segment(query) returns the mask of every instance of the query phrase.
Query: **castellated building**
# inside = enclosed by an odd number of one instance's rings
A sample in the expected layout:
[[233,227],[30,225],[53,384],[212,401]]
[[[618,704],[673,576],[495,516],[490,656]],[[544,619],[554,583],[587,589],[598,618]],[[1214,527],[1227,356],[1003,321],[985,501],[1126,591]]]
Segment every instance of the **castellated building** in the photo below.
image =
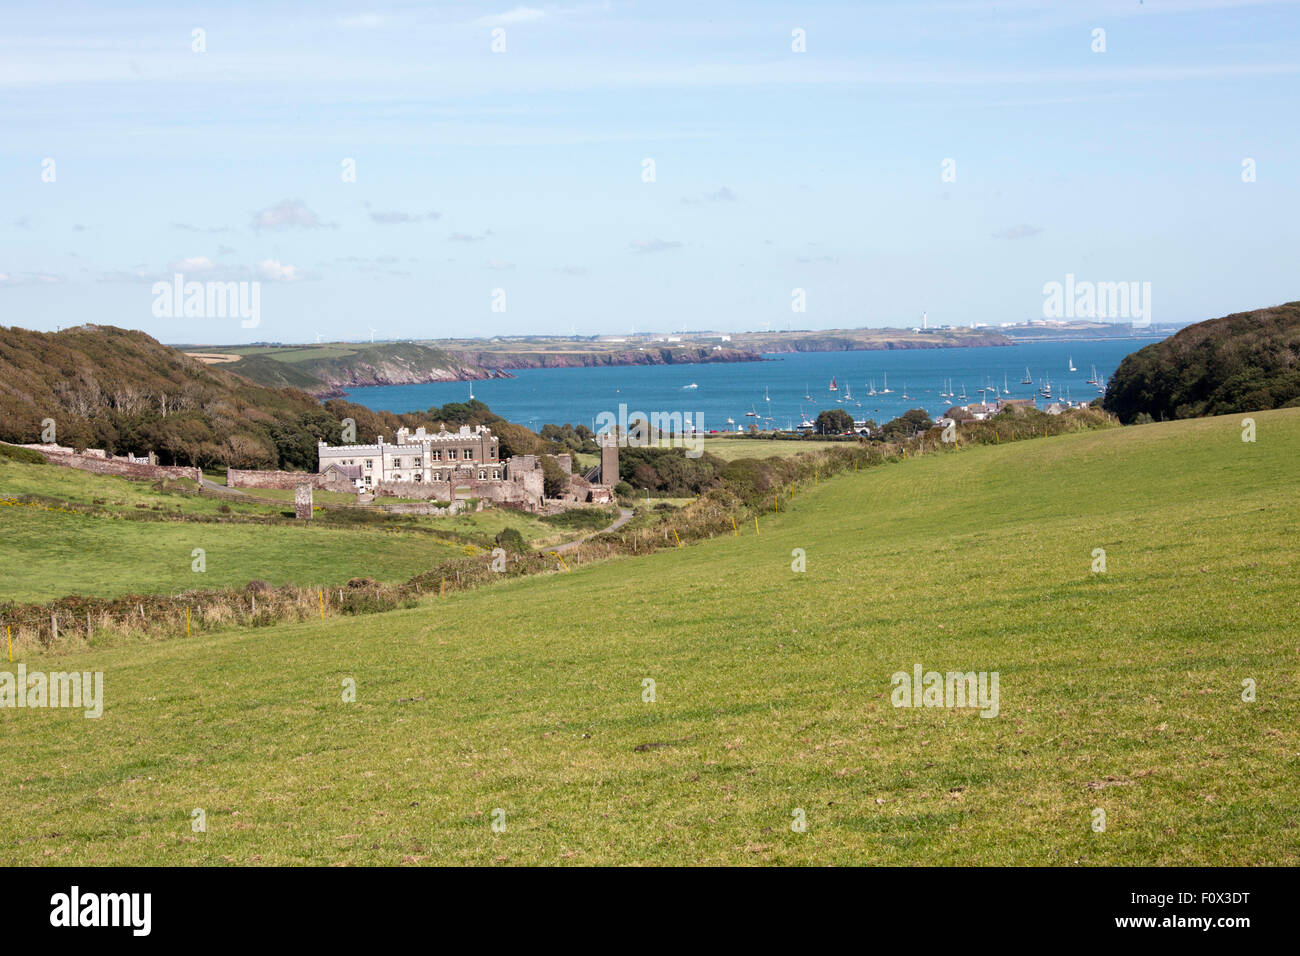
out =
[[370,491],[383,482],[431,483],[471,480],[501,480],[506,466],[499,458],[498,440],[486,426],[460,426],[458,431],[450,432],[445,429],[431,433],[422,426],[413,432],[404,427],[397,430],[395,443],[387,444],[380,435],[376,444],[329,446],[322,442],[318,444],[319,471],[324,474],[331,465],[340,466],[341,473],[352,477],[359,490]]
[[[611,501],[610,487],[617,481],[617,451],[612,460],[602,448],[602,465],[584,476],[573,473],[571,455],[563,454],[555,456],[563,472],[569,476],[567,490],[558,498],[545,498],[543,472],[537,455],[516,456],[504,461],[499,456],[499,440],[486,425],[465,426],[454,431],[399,428],[394,443],[385,443],[381,435],[375,444],[331,446],[318,442],[318,470],[331,487],[345,486],[381,497],[425,498],[446,501],[475,497],[530,511],[560,510],[579,503]],[[603,480],[604,474],[614,474],[613,482]]]

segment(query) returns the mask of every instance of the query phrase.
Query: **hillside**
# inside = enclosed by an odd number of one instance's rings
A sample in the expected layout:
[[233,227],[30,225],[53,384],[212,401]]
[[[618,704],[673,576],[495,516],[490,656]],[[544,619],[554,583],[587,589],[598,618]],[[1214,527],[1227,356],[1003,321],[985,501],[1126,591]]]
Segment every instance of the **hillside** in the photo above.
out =
[[460,355],[417,343],[401,342],[357,345],[330,344],[280,347],[261,346],[250,349],[224,349],[227,353],[241,355],[240,360],[230,365],[229,369],[265,385],[291,384],[319,396],[342,396],[342,388],[357,386],[415,384],[439,381],[474,380],[499,377],[499,373],[480,366]]
[[[493,546],[492,537],[505,526],[515,528],[532,546],[552,546],[579,535],[549,524],[532,515],[501,509],[452,517],[398,516],[351,506],[353,497],[317,490],[313,498],[318,512],[310,523],[293,520],[293,492],[257,488],[252,494],[199,495],[192,482],[150,483],[50,466],[18,463],[0,454],[0,568],[5,582],[0,601],[41,602],[70,596],[116,598],[125,595],[177,594],[195,589],[242,588],[254,579],[273,585],[342,586],[351,578],[367,578],[386,584],[400,583],[448,558],[464,554],[467,543],[479,550]],[[195,547],[206,553],[202,574],[192,568]]]
[[1142,416],[1162,420],[1251,412],[1300,404],[1300,301],[1231,315],[1188,326],[1166,340],[1148,346],[1125,357],[1110,380],[1103,405],[1127,424]]
[[295,365],[253,357],[272,386],[257,384],[237,373],[243,363],[206,364],[143,333],[106,326],[86,325],[51,334],[0,326],[0,440],[20,444],[42,442],[43,420],[54,420],[58,445],[101,448],[112,454],[156,452],[162,464],[315,470],[317,440],[340,442],[342,419],[353,418],[362,441],[393,432],[402,425],[416,426],[436,421],[501,424],[504,454],[537,452],[543,444],[523,426],[507,426],[479,401],[405,415],[377,412],[335,398],[322,406],[314,397],[289,385],[305,382]]
[[[97,650],[21,651],[29,667],[104,671],[106,708],[98,721],[67,710],[0,712],[7,753],[0,781],[10,800],[0,823],[0,864],[752,864],[1300,865],[1296,640],[1300,617],[1294,594],[1300,509],[1294,451],[1300,441],[1300,409],[1259,413],[1259,441],[1243,444],[1237,418],[1211,418],[968,448],[809,482],[791,503],[731,536],[429,599],[414,609]],[[924,668],[999,672],[1000,711],[891,707],[891,674]],[[206,810],[207,832],[190,831],[192,808]],[[806,552],[806,572],[792,571],[793,549]],[[344,680],[355,680],[356,702],[342,702]],[[1096,548],[1106,550],[1105,573],[1093,573]],[[1099,808],[1107,813],[1105,832],[1091,829]],[[1246,678],[1259,697],[1243,701]]]
[[758,353],[747,350],[691,346],[628,348],[589,340],[541,339],[511,339],[508,349],[498,340],[466,339],[430,343],[394,342],[368,344],[326,343],[304,345],[210,346],[184,346],[187,352],[204,357],[261,384],[276,387],[289,385],[322,397],[341,397],[346,387],[411,384],[509,377],[511,369],[712,363],[762,360]]
[[735,333],[725,342],[719,333],[670,344],[647,337],[610,338],[606,337],[524,336],[429,340],[424,342],[338,343],[238,346],[186,345],[185,350],[267,386],[300,388],[320,397],[342,396],[344,389],[359,386],[409,384],[504,377],[519,369],[762,362],[764,353],[782,352],[951,348],[1013,344],[1009,338],[991,329],[956,329],[915,333],[909,329],[863,329],[812,331]]

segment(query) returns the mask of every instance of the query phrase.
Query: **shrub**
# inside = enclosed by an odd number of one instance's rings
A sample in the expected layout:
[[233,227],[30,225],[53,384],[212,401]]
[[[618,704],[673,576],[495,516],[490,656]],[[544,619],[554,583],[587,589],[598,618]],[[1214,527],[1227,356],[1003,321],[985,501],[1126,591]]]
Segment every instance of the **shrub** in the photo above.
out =
[[496,534],[494,541],[496,545],[508,551],[519,553],[529,550],[529,546],[523,536],[516,528],[506,527]]
[[3,443],[0,443],[0,457],[26,464],[44,465],[47,460],[37,451]]

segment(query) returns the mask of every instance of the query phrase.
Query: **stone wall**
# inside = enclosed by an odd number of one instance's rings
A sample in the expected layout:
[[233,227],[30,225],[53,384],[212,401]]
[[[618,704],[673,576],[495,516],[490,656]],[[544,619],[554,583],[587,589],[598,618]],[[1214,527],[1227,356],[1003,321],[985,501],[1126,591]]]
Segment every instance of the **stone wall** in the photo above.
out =
[[344,493],[356,493],[356,487],[348,480],[337,476],[303,472],[227,469],[226,487],[235,488],[245,488],[294,489],[301,484],[309,484],[315,489],[336,491]]
[[451,499],[452,491],[452,483],[446,482],[380,481],[373,486],[373,492],[377,498],[392,497],[410,498],[425,500],[437,500],[445,502]]
[[117,458],[82,455],[63,450],[53,450],[48,447],[23,445],[39,452],[52,464],[63,466],[100,474],[116,475],[147,480],[172,479],[189,479],[199,483],[202,477],[200,469],[191,467],[154,465]]

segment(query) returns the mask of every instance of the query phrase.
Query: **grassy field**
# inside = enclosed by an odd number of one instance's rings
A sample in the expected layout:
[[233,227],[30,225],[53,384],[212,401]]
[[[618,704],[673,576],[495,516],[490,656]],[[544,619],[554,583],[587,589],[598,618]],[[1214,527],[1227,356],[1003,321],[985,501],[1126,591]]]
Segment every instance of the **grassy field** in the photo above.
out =
[[[244,585],[255,578],[272,584],[334,585],[362,575],[387,583],[403,581],[462,549],[430,536],[365,528],[329,528],[318,523],[266,525],[141,521],[16,505],[0,507],[0,566],[4,575],[3,599],[24,602],[43,601],[71,594],[111,597],[131,593],[152,594]],[[204,572],[193,570],[194,548],[204,551]]]
[[728,461],[740,458],[756,458],[760,459],[775,456],[785,457],[832,447],[833,443],[785,439],[753,439],[709,436],[704,441],[703,450],[711,454]]
[[[431,530],[492,537],[506,526],[516,527],[530,544],[548,546],[578,537],[583,532],[560,529],[519,512],[492,510],[452,518],[418,517],[401,519],[402,527],[332,526],[322,519],[306,525],[283,522],[270,525],[173,520],[127,520],[133,517],[263,518],[292,516],[292,490],[252,489],[254,495],[283,500],[284,506],[185,493],[194,483],[174,482],[175,490],[157,489],[150,483],[50,466],[33,466],[0,459],[0,500],[22,495],[41,495],[36,504],[0,504],[0,600],[43,601],[71,594],[111,597],[129,593],[154,594],[243,585],[256,578],[272,584],[338,585],[354,577],[369,577],[385,583],[401,582],[449,557],[463,553],[463,544],[422,533]],[[352,497],[316,491],[316,504],[356,500]],[[193,550],[204,550],[205,571],[193,571]]]
[[[103,671],[106,706],[98,721],[69,710],[0,710],[6,749],[0,864],[782,863],[787,864],[1300,864],[1300,614],[1296,599],[1300,410],[1257,413],[1258,441],[1242,443],[1239,416],[1091,432],[918,458],[829,479],[737,536],[466,592],[412,610],[27,659],[29,669]],[[891,706],[891,674],[924,669],[999,672],[1000,712]],[[191,831],[193,810],[206,811],[206,832]],[[806,572],[792,571],[793,549],[806,551]],[[356,680],[356,702],[342,700],[344,680]],[[1255,682],[1257,700],[1242,700],[1244,680]],[[1091,829],[1098,809],[1107,813],[1104,833]],[[1107,569],[1093,573],[1099,547]]]

